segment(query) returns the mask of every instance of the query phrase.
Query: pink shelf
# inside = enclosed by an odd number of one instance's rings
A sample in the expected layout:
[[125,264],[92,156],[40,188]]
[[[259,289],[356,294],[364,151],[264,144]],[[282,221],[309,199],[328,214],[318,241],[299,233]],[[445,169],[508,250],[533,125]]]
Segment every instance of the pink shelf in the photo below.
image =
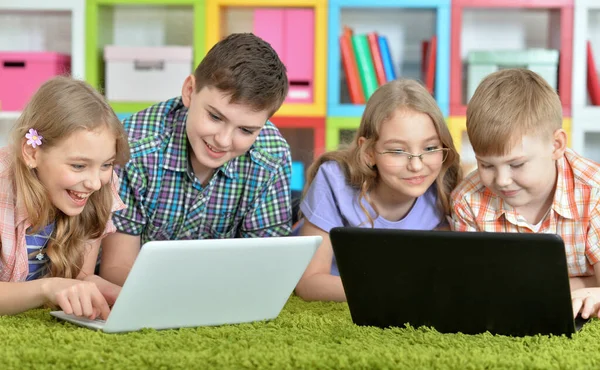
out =
[[571,113],[573,41],[573,27],[574,9],[573,0],[453,0],[451,14],[451,39],[450,76],[450,116],[466,116],[466,106],[463,102],[463,63],[461,57],[462,18],[464,9],[507,8],[540,9],[556,10],[560,12],[560,44],[559,75],[558,83],[559,87],[559,93],[563,106],[563,113],[564,117],[570,117]]

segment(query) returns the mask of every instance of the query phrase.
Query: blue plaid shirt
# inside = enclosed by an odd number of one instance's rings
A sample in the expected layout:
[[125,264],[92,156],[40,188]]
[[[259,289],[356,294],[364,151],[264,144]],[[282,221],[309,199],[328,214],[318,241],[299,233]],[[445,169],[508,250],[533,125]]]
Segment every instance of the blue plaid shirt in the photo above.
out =
[[251,148],[246,154],[229,161],[218,169],[204,188],[194,174],[190,163],[187,137],[185,127],[188,111],[179,97],[155,105],[132,116],[124,121],[131,149],[131,159],[124,167],[116,169],[121,181],[120,196],[128,208],[114,213],[113,220],[118,231],[133,235],[140,235],[142,243],[153,240],[205,239],[214,238],[285,236],[291,234],[291,156],[289,146],[278,130],[271,122],[267,122]]

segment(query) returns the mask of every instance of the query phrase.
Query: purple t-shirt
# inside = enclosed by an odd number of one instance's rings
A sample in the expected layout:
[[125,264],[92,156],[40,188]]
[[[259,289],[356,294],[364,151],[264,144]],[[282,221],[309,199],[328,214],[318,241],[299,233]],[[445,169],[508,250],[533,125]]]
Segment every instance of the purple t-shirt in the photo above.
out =
[[[328,161],[321,165],[315,178],[311,184],[300,206],[302,213],[307,220],[328,233],[333,227],[363,227],[370,228],[371,225],[358,202],[359,190],[352,187],[347,183],[340,165],[334,161]],[[376,213],[365,199],[361,200],[364,206],[371,214],[374,222],[374,228],[397,229],[432,230],[444,223],[444,218],[437,206],[437,191],[434,183],[425,194],[419,197],[407,215],[399,221],[389,221],[380,216],[375,218]],[[331,274],[339,276],[335,255],[332,262]]]

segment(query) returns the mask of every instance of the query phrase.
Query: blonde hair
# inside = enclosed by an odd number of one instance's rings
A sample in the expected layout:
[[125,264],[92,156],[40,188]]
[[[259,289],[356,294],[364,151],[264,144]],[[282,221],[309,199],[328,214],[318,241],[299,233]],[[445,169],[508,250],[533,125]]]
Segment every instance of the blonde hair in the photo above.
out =
[[467,118],[466,123],[468,136],[475,153],[479,155],[505,155],[511,150],[516,141],[525,135],[531,134],[549,136],[562,127],[562,109],[560,100],[556,92],[541,76],[527,69],[516,68],[501,70],[491,74],[484,78],[477,88],[467,107]]
[[[325,162],[333,160],[340,164],[346,180],[351,186],[360,191],[358,201],[373,228],[373,219],[361,202],[374,187],[379,179],[377,169],[368,166],[367,153],[372,152],[379,138],[380,126],[390,119],[397,110],[405,109],[427,114],[432,120],[443,147],[449,149],[447,158],[436,180],[438,204],[439,209],[445,215],[450,214],[450,194],[462,177],[460,163],[460,157],[454,146],[453,141],[442,114],[436,102],[429,92],[417,81],[406,79],[400,79],[388,83],[377,89],[367,102],[359,127],[351,144],[348,148],[326,153],[319,157],[308,169],[305,193],[317,174],[319,167]],[[359,140],[362,136],[366,140],[359,146]]]
[[79,130],[96,130],[107,127],[115,136],[116,164],[124,165],[129,160],[129,148],[125,131],[121,123],[111,108],[100,94],[85,82],[67,77],[60,76],[52,79],[43,84],[30,100],[13,128],[11,139],[11,148],[13,155],[12,169],[14,176],[14,184],[17,194],[26,208],[31,228],[35,233],[54,221],[56,226],[48,243],[47,254],[50,260],[49,276],[74,278],[79,274],[82,265],[86,242],[101,236],[111,215],[113,197],[110,185],[102,187],[91,195],[81,214],[72,217],[64,214],[52,204],[45,187],[39,180],[35,171],[27,167],[22,151],[23,141],[28,130],[34,128],[43,138],[42,144],[38,149],[42,151],[58,145],[75,132]]

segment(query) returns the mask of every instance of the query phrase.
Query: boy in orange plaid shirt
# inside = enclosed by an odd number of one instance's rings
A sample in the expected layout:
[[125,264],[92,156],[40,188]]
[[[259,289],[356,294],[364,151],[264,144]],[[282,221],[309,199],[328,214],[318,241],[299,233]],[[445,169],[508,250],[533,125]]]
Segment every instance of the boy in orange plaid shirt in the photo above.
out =
[[542,77],[527,69],[506,69],[488,75],[477,88],[467,107],[467,132],[476,156],[478,168],[466,177],[451,194],[453,209],[451,227],[457,231],[513,232],[528,233],[556,233],[564,240],[572,292],[574,314],[587,318],[593,314],[600,315],[600,288],[592,288],[600,285],[600,209],[600,165],[583,157],[566,147],[567,136],[562,127],[562,114],[561,103],[556,92]]

